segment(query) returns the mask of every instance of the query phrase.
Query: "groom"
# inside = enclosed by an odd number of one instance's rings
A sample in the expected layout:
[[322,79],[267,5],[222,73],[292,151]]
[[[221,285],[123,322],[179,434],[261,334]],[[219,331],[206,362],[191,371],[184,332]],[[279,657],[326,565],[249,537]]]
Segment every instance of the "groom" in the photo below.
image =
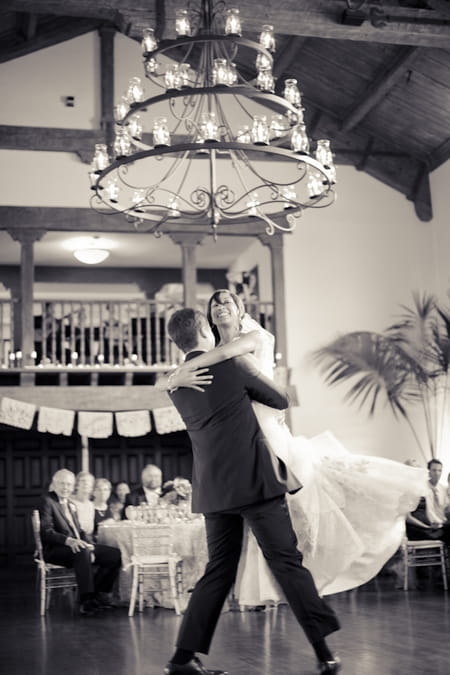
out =
[[[244,519],[252,529],[269,566],[318,657],[320,673],[337,673],[340,662],[333,657],[326,644],[324,637],[340,627],[333,610],[319,597],[311,574],[302,564],[302,555],[296,548],[296,541],[284,494],[299,490],[301,485],[270,449],[260,429],[251,404],[252,399],[281,410],[288,406],[288,401],[283,391],[262,375],[248,358],[238,357],[216,364],[209,369],[214,378],[203,393],[184,387],[171,392],[171,398],[186,424],[193,450],[192,509],[205,515],[209,560],[203,576],[195,586],[179,632],[176,651],[164,671],[165,675],[224,675],[224,670],[207,670],[196,656],[196,652],[207,654],[222,607],[234,583],[242,547]],[[197,310],[187,308],[176,311],[169,320],[168,331],[171,339],[186,355],[187,360],[215,347],[215,339],[206,317]]]

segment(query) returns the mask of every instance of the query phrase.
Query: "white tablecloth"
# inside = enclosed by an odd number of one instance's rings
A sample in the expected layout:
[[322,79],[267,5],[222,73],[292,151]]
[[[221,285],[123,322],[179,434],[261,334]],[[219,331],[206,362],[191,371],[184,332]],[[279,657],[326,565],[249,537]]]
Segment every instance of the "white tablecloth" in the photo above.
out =
[[[203,517],[198,517],[191,520],[168,522],[167,527],[173,530],[174,551],[183,559],[183,596],[181,604],[183,609],[189,599],[188,592],[203,574],[207,560],[206,534]],[[119,579],[119,592],[120,600],[124,602],[129,601],[131,588],[132,569],[129,565],[131,560],[132,550],[132,542],[131,521],[126,520],[119,522],[109,523],[100,523],[98,534],[98,543],[120,548],[122,559],[122,567]],[[165,607],[173,607],[172,602],[163,594],[154,594],[156,603]],[[140,524],[139,527],[151,528],[153,524]]]

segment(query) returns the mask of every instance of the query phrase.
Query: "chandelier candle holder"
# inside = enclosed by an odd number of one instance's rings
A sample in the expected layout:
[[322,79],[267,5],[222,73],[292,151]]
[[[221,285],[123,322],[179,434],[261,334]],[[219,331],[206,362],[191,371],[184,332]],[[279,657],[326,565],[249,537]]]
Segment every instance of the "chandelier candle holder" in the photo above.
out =
[[[262,221],[268,234],[293,231],[304,209],[330,206],[335,198],[336,173],[329,140],[318,140],[313,153],[304,122],[301,94],[296,79],[286,79],[281,87],[282,95],[275,94],[275,81],[272,71],[276,42],[272,25],[264,24],[258,42],[243,37],[240,12],[235,8],[226,9],[222,1],[198,0],[189,4],[189,9],[176,10],[176,38],[157,41],[152,27],[144,29],[142,44],[145,77],[152,83],[152,96],[147,97],[141,79],[134,76],[114,110],[116,137],[109,154],[107,145],[97,144],[90,170],[93,208],[102,213],[123,213],[135,225],[158,234],[163,233],[165,222],[208,229],[214,236],[229,224]],[[241,62],[254,64],[254,77],[248,80],[239,72],[236,63],[238,51]]]

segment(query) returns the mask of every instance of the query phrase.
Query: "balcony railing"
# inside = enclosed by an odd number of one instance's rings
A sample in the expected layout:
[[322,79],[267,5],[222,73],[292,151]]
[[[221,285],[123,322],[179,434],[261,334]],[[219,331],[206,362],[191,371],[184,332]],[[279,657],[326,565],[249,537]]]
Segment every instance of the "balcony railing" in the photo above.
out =
[[[40,300],[33,303],[33,352],[25,361],[20,339],[15,334],[14,303],[0,300],[0,363],[3,368],[22,368],[25,364],[46,367],[58,366],[62,367],[141,366],[166,368],[181,361],[182,356],[167,334],[167,324],[171,314],[177,307],[172,303],[153,300],[119,301]],[[269,302],[253,302],[246,310],[267,329],[273,331],[273,305]]]

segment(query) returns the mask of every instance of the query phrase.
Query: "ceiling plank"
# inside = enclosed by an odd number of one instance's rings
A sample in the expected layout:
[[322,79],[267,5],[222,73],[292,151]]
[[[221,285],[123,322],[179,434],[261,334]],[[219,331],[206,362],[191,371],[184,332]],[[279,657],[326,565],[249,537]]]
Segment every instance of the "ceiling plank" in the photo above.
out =
[[273,73],[276,78],[289,76],[289,71],[291,67],[299,57],[303,46],[307,38],[296,36],[290,36],[282,50],[276,52],[273,68]]
[[341,127],[343,131],[347,131],[351,130],[360,123],[363,119],[389,92],[403,75],[406,69],[413,64],[421,51],[413,47],[403,47],[399,52],[397,58],[386,67],[380,69],[374,81],[369,86],[365,95],[363,94],[359,102],[348,115]]

